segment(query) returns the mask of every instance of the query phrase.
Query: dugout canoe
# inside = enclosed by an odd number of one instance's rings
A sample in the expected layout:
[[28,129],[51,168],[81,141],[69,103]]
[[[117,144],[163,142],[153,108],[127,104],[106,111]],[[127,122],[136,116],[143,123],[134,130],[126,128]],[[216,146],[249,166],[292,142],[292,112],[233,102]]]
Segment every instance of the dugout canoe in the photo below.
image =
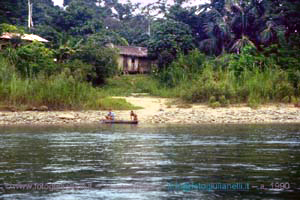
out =
[[108,124],[138,124],[138,121],[134,120],[101,120],[101,123]]

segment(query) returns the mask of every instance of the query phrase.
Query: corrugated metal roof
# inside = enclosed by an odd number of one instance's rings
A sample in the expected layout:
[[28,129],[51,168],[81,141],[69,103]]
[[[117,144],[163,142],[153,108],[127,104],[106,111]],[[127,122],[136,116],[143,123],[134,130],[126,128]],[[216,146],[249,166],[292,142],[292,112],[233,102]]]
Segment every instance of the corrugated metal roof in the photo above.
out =
[[148,55],[148,49],[144,47],[127,46],[114,46],[120,50],[120,54],[123,55],[131,56],[142,57],[147,57]]
[[22,39],[32,41],[37,40],[35,41],[44,42],[46,43],[49,42],[49,41],[37,35],[31,34],[25,34],[22,38]]
[[[33,41],[37,41],[46,43],[49,42],[49,41],[37,35],[31,34],[23,34],[22,36],[21,34],[21,39],[24,40]],[[6,32],[5,34],[4,32],[0,38],[3,39],[12,39],[14,37],[20,37],[20,34],[16,33],[10,33]]]

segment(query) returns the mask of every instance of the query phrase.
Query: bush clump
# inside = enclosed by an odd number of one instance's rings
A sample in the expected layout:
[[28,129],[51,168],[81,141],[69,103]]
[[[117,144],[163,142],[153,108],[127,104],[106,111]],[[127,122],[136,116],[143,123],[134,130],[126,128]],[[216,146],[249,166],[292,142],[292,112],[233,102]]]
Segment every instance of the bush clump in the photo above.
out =
[[222,106],[221,105],[220,102],[216,101],[217,102],[210,103],[209,106],[213,108],[217,108]]

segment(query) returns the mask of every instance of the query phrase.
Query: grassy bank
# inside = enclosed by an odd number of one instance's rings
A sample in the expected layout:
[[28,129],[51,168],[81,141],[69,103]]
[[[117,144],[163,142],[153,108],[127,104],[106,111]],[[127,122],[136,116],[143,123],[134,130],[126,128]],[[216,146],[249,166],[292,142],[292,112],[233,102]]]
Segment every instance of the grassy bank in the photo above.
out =
[[0,109],[9,106],[22,110],[30,109],[34,107],[46,106],[51,110],[57,110],[70,109],[74,110],[87,109],[97,109],[106,110],[111,108],[117,110],[140,109],[121,99],[110,98],[110,96],[129,96],[133,93],[147,93],[152,96],[178,98],[184,101],[183,105],[194,102],[207,103],[212,107],[227,106],[231,104],[246,103],[251,107],[255,107],[265,103],[298,103],[300,91],[300,78],[297,78],[297,73],[282,69],[269,58],[253,56],[247,54],[224,56],[220,58],[210,59],[196,51],[188,55],[182,55],[167,68],[159,72],[148,75],[124,75],[106,79],[106,84],[100,87],[94,87],[80,76],[63,69],[56,73],[49,76],[40,73],[36,76],[29,78],[25,78],[19,75],[14,67],[4,57],[0,57]]
[[15,71],[12,65],[10,65],[4,58],[0,58],[0,109],[4,110],[12,108],[18,110],[32,110],[41,106],[48,107],[49,110],[61,110],[70,109],[74,110],[87,109],[97,109],[104,110],[111,109],[122,110],[139,109],[124,100],[125,99],[114,99],[106,97],[103,92],[99,89],[92,87],[89,83],[77,80],[71,75],[64,71],[58,74],[48,77],[42,74],[34,78],[21,78]]
[[294,89],[288,79],[287,73],[278,69],[273,69],[262,71],[257,70],[251,71],[245,71],[241,73],[239,80],[230,70],[221,69],[215,70],[210,66],[206,66],[203,71],[192,79],[186,82],[182,82],[174,87],[168,87],[163,85],[156,79],[148,75],[138,75],[120,76],[108,79],[107,84],[101,88],[96,88],[85,82],[76,81],[72,76],[68,76],[64,73],[48,78],[41,76],[32,80],[19,78],[16,74],[12,73],[5,80],[0,82],[0,105],[8,105],[23,110],[33,107],[37,107],[45,105],[51,110],[56,110],[71,109],[75,110],[86,109],[97,109],[106,110],[110,108],[117,110],[139,109],[122,99],[116,99],[108,97],[110,96],[129,96],[133,93],[147,93],[151,96],[179,98],[188,103],[196,102],[207,103],[212,107],[225,106],[238,103],[248,103],[249,106],[256,107],[261,104],[273,102],[296,103],[298,99]]
[[129,96],[133,93],[147,93],[152,96],[165,97],[172,97],[176,96],[176,91],[163,85],[158,81],[151,76],[147,75],[126,75],[122,76],[118,76],[111,78],[108,79],[106,85],[102,87],[102,94],[108,96]]
[[251,107],[255,107],[261,104],[282,102],[283,103],[295,103],[298,101],[297,94],[291,83],[288,80],[288,76],[287,72],[275,68],[262,71],[258,70],[246,70],[241,73],[238,78],[231,71],[224,69],[215,70],[208,64],[199,75],[198,73],[192,80],[180,82],[176,87],[168,87],[163,85],[153,77],[145,75],[135,75],[116,77],[109,79],[107,85],[103,88],[102,93],[106,95],[121,96],[131,95],[133,93],[147,93],[152,96],[179,98],[189,103],[196,102],[207,103],[213,107],[224,106],[228,106],[229,104],[246,103]]
[[148,93],[152,96],[180,98],[188,103],[198,102],[203,103],[208,103],[211,107],[227,106],[231,104],[246,103],[251,107],[256,107],[261,104],[270,103],[299,103],[300,85],[300,79],[296,77],[297,71],[284,70],[274,62],[274,59],[258,55],[243,54],[239,55],[224,55],[223,57],[211,59],[207,58],[197,51],[186,56],[182,55],[166,69],[151,75],[129,75],[118,77],[108,79],[108,83],[103,87],[104,94],[121,96],[128,95],[132,93]]
[[249,106],[254,107],[266,103],[276,103],[278,102],[289,103],[297,101],[296,95],[297,95],[296,91],[288,80],[288,75],[285,71],[275,68],[270,68],[263,70],[258,69],[250,70],[245,69],[244,71],[240,73],[238,77],[233,73],[235,72],[225,69],[221,69],[213,70],[212,66],[207,65],[199,75],[195,79],[191,81],[191,87],[187,88],[181,95],[182,99],[192,102],[207,102],[213,106],[226,106],[230,104],[241,103],[248,103]]

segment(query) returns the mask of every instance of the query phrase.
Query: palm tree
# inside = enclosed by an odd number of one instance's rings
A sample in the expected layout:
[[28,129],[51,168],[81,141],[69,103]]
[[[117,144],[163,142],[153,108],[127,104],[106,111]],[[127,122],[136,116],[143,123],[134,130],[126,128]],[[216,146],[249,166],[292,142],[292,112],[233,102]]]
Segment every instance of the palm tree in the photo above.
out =
[[228,10],[226,9],[226,5],[224,0],[220,1],[213,0],[210,5],[206,4],[200,8],[208,11],[207,12],[202,14],[205,19],[205,21],[203,24],[203,29],[206,34],[207,38],[203,39],[199,44],[200,48],[201,49],[210,54],[219,55],[217,54],[223,53],[225,52],[232,38],[232,35],[230,29],[230,25],[228,15]]
[[246,36],[244,35],[242,35],[242,38],[236,40],[232,46],[231,49],[232,51],[237,53],[238,54],[240,53],[243,48],[247,46],[251,46],[252,48],[256,48],[255,44]]
[[77,52],[80,51],[80,45],[82,44],[83,40],[84,39],[76,40],[72,39],[71,37],[64,32],[63,31],[60,35],[60,43],[59,47],[56,51],[57,57],[57,61],[60,62],[65,62],[63,61],[69,58]]
[[266,27],[260,34],[260,38],[262,43],[266,45],[269,45],[275,42],[278,42],[279,37],[284,37],[285,30],[283,26],[278,25],[273,21],[267,21],[266,26]]
[[258,46],[260,43],[259,33],[264,27],[265,22],[263,21],[264,9],[261,1],[255,0],[247,1],[219,0],[212,0],[210,5],[210,9],[205,13],[206,21],[203,26],[203,28],[207,36],[208,37],[200,42],[200,48],[205,51],[213,54],[217,55],[221,53],[233,51],[238,53],[247,45],[254,47]]

